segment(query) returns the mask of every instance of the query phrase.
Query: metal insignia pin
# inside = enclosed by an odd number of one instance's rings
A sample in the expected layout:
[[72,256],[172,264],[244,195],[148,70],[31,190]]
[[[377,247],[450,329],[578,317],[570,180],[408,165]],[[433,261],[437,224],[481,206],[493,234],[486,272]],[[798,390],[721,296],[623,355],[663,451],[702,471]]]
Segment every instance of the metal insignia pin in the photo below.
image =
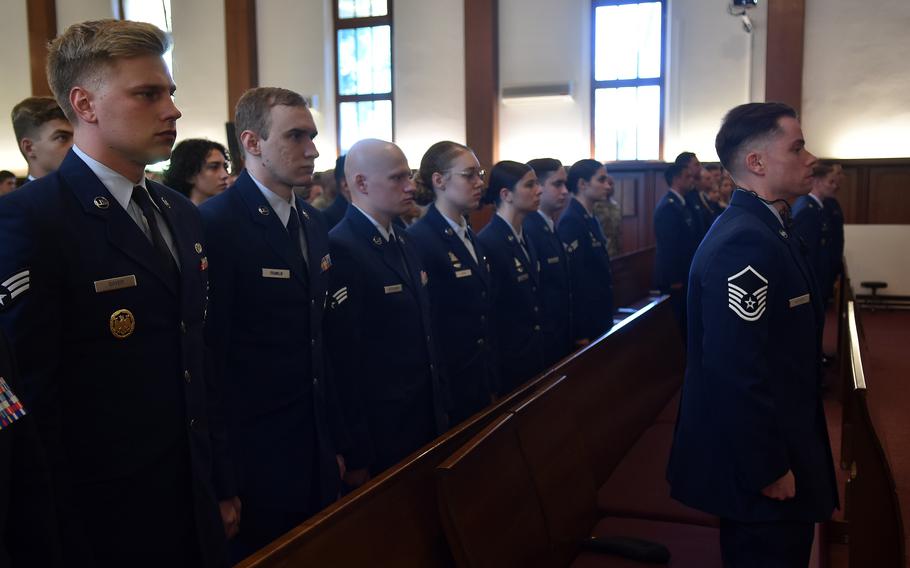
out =
[[258,211],[261,215],[265,216],[269,215],[269,211],[268,208],[263,206],[258,208]]
[[161,200],[164,205],[169,208],[171,207],[167,199],[163,197],[161,197]]
[[110,317],[109,325],[112,335],[118,339],[124,339],[128,337],[133,333],[136,324],[135,319],[131,311],[127,309],[117,309]]
[[453,230],[449,227],[448,227],[444,229],[444,233],[448,236],[452,236],[454,234]]
[[108,209],[110,205],[108,199],[102,196],[99,196],[94,198],[93,202],[96,207],[100,209]]
[[308,220],[309,220],[309,214],[304,210],[301,211],[301,212],[304,218]]
[[375,245],[380,246],[382,243],[382,239],[378,236],[373,236],[372,239],[372,241]]
[[781,229],[780,231],[779,229],[779,233],[783,238],[787,238],[788,236],[787,232],[785,230]]
[[514,242],[514,236],[510,235],[508,235],[507,238],[508,242]]
[[201,243],[196,242],[194,246],[194,249],[196,253],[201,253],[203,249]]

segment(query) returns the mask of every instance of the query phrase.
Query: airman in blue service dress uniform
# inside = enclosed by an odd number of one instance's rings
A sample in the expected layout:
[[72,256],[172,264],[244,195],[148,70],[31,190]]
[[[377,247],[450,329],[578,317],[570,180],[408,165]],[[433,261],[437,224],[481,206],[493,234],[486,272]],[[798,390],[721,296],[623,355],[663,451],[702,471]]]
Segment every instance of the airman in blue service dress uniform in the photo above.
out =
[[614,307],[611,268],[604,235],[597,219],[589,211],[596,201],[606,199],[609,184],[605,166],[594,160],[581,160],[572,166],[568,174],[567,186],[574,198],[570,200],[557,225],[558,235],[567,248],[570,270],[570,279],[572,290],[572,312],[573,340],[580,342],[593,341],[612,328]]
[[523,224],[524,234],[537,253],[540,264],[540,282],[539,293],[542,325],[546,354],[543,366],[554,365],[574,350],[571,329],[571,292],[568,257],[564,244],[556,233],[556,220],[570,197],[566,185],[566,172],[559,160],[543,158],[533,160],[528,163],[534,170],[542,189],[539,211],[526,215]]
[[55,513],[51,493],[46,458],[33,419],[17,394],[22,392],[10,347],[5,336],[0,332],[0,566],[7,568],[26,568],[36,566],[54,568],[61,565]]
[[[327,230],[319,212],[293,193],[292,188],[308,182],[318,153],[312,139],[317,130],[306,104],[297,93],[277,88],[256,88],[245,93],[237,103],[236,123],[247,167],[232,187],[200,206],[209,248],[210,298],[206,336],[222,394],[237,488],[243,507],[239,534],[230,542],[233,560],[239,561],[303,521],[336,498],[340,488],[340,475],[330,421],[340,413],[325,370],[322,328],[331,266]],[[270,131],[256,132],[257,124],[267,124]],[[304,136],[286,136],[293,131],[303,132]]]
[[478,235],[478,240],[489,258],[492,281],[496,346],[499,360],[499,394],[505,395],[542,371],[544,367],[544,345],[539,297],[539,260],[532,244],[522,238],[521,224],[525,216],[536,213],[540,197],[540,189],[533,171],[530,167],[516,162],[505,161],[496,164],[491,172],[486,200],[497,205],[497,213]]
[[414,190],[406,158],[395,144],[370,139],[357,142],[348,153],[345,169],[353,201],[341,223],[329,233],[332,263],[326,322],[327,344],[351,445],[343,452],[348,472],[345,480],[353,486],[393,465],[447,429],[447,396],[436,362],[427,290],[428,276],[404,233],[392,227],[392,218],[410,207]]
[[673,496],[688,505],[721,516],[721,545],[725,566],[805,567],[808,562],[815,522],[828,519],[838,502],[830,447],[820,393],[820,362],[823,309],[815,283],[798,243],[775,208],[777,202],[791,200],[808,189],[808,180],[815,158],[806,150],[794,110],[779,103],[753,103],[730,110],[717,137],[718,155],[733,177],[750,190],[736,190],[729,208],[717,220],[696,253],[689,278],[688,363],[668,473]]
[[793,208],[794,231],[801,239],[806,248],[808,259],[820,286],[823,301],[827,301],[833,293],[834,282],[842,253],[842,248],[839,256],[831,210],[825,210],[827,200],[832,198],[837,188],[837,174],[832,166],[825,164],[817,164],[813,172],[813,184],[811,194],[799,197]]
[[483,189],[483,171],[472,151],[460,144],[444,141],[432,145],[424,155],[417,176],[417,182],[436,195],[435,202],[429,206],[425,215],[408,230],[409,240],[428,275],[428,289],[437,348],[451,406],[449,410],[450,425],[455,425],[489,405],[496,393],[498,368],[493,335],[491,279],[485,254],[464,216],[478,207]]
[[664,294],[669,294],[672,307],[684,339],[686,332],[686,302],[688,277],[692,259],[700,241],[696,221],[684,198],[687,188],[688,170],[672,163],[663,174],[670,189],[660,200],[654,212],[654,226],[656,241],[654,280],[654,286]]
[[[0,325],[11,339],[22,373],[24,403],[30,407],[47,451],[66,566],[220,566],[226,564],[225,533],[217,501],[228,499],[222,426],[204,369],[203,326],[208,276],[202,227],[196,207],[178,193],[144,178],[144,165],[168,157],[176,135],[175,124],[180,115],[170,96],[174,87],[162,56],[169,42],[165,34],[152,25],[108,20],[73,25],[52,43],[49,53],[49,82],[75,128],[75,144],[59,169],[0,201],[0,280],[4,286]],[[119,57],[132,52],[128,64],[104,51],[115,46]],[[143,85],[142,97],[135,94],[136,85]]]

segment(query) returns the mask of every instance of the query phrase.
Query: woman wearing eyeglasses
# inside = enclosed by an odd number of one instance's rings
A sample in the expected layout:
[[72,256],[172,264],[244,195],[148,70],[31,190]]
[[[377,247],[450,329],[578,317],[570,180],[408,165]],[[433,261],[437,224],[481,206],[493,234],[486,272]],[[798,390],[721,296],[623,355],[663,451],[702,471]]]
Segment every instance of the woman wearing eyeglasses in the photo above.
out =
[[525,164],[509,161],[502,161],[495,165],[490,174],[486,197],[487,202],[495,203],[497,211],[488,225],[480,232],[478,239],[489,257],[492,282],[496,340],[500,365],[500,394],[506,394],[533,377],[543,369],[545,355],[538,287],[540,266],[535,248],[523,235],[523,221],[529,215],[536,214],[541,198],[541,189],[533,169]]
[[171,155],[169,167],[165,173],[163,183],[183,194],[198,206],[211,197],[224,191],[228,187],[229,174],[225,148],[219,143],[202,139],[186,139],[177,144]]
[[478,208],[482,195],[484,174],[474,153],[468,147],[444,140],[431,146],[423,157],[415,179],[419,192],[431,193],[436,197],[423,217],[408,229],[411,243],[416,250],[427,273],[433,325],[439,357],[443,364],[443,376],[447,383],[450,401],[449,419],[453,426],[489,405],[496,390],[496,354],[492,345],[490,277],[483,252],[464,217]]

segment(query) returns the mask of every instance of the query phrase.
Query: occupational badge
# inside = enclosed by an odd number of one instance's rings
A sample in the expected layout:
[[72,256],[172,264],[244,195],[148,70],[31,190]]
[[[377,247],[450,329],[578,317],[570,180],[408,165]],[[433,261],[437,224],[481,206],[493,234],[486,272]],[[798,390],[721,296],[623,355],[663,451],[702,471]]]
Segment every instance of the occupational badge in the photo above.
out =
[[127,309],[119,309],[111,315],[109,324],[112,335],[118,339],[124,339],[132,335],[135,329],[135,319],[131,311]]
[[103,210],[109,208],[110,204],[108,199],[102,196],[98,196],[93,199],[93,204],[98,208]]
[[751,266],[747,267],[728,278],[728,306],[737,316],[746,321],[757,321],[765,311],[768,286],[768,281]]
[[201,243],[196,242],[194,246],[194,249],[197,254],[200,253],[202,253],[203,248],[201,244]]

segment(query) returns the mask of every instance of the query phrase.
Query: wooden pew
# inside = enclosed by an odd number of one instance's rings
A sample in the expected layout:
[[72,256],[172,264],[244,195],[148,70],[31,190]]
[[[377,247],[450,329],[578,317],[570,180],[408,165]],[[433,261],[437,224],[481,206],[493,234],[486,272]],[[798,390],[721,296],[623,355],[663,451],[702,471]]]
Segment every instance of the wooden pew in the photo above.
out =
[[[532,394],[562,368],[587,369],[595,378],[605,352],[613,353],[619,360],[619,367],[631,373],[635,371],[634,353],[641,353],[643,346],[652,345],[657,331],[666,327],[676,329],[666,297],[656,298],[617,325],[605,336],[527,383],[503,399],[419,450],[400,463],[273,542],[238,565],[243,568],[306,566],[362,566],[399,568],[405,566],[449,566],[454,563],[445,538],[436,501],[435,468],[469,440],[521,400]],[[607,468],[609,462],[618,460],[622,451],[634,442],[634,438],[620,441],[617,446],[598,455],[601,468]],[[584,412],[584,419],[607,427],[623,416],[599,417],[597,406],[591,406]],[[651,393],[664,397],[663,402],[653,400],[645,406],[656,414],[673,393],[664,384]],[[628,395],[607,383],[605,392],[614,397]],[[597,437],[609,446],[612,442],[602,433]],[[658,357],[639,357],[639,363]],[[654,361],[660,366],[667,362]]]
[[845,355],[852,379],[852,391],[845,403],[845,409],[850,406],[851,424],[849,439],[850,476],[846,489],[846,511],[848,524],[850,567],[900,568],[905,564],[905,545],[901,512],[890,465],[877,433],[875,408],[871,404],[862,364],[862,357],[855,304],[850,300],[847,309],[847,324],[850,343],[849,350]]

